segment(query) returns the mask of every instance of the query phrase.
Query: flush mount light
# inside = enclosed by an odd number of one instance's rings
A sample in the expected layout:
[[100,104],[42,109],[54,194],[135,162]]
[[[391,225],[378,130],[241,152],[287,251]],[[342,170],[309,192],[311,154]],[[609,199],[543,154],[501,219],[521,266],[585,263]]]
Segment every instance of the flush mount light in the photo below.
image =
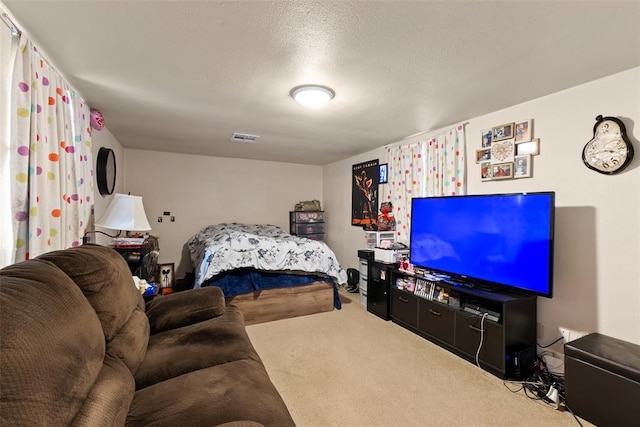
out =
[[316,85],[304,85],[293,88],[289,94],[298,102],[304,106],[311,108],[319,108],[323,106],[335,96],[335,92],[328,87]]

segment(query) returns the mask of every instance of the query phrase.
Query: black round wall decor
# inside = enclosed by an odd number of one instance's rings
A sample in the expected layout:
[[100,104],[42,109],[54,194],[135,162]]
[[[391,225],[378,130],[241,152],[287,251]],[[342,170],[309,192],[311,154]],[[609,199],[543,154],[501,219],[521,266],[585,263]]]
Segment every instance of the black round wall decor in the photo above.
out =
[[99,149],[97,158],[96,169],[97,184],[99,193],[104,196],[112,194],[115,188],[116,174],[116,162],[115,155],[112,149],[103,147]]

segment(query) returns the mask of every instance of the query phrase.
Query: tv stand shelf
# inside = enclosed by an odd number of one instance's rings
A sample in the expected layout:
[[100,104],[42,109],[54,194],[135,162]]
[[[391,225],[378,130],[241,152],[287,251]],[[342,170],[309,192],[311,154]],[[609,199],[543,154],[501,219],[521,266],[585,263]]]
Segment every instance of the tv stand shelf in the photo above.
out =
[[482,335],[482,345],[478,357],[479,363],[482,368],[501,378],[521,379],[527,377],[531,373],[536,354],[536,297],[512,292],[494,291],[489,292],[462,286],[458,286],[442,281],[433,282],[434,289],[440,287],[440,292],[430,293],[431,282],[421,277],[393,268],[390,272],[390,296],[389,305],[390,317],[393,322],[425,338],[471,362],[476,363],[476,356]]

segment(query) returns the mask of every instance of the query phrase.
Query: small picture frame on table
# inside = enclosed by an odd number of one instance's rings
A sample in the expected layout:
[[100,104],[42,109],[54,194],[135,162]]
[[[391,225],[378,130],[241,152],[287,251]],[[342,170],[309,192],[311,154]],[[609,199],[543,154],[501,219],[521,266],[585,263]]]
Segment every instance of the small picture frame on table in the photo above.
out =
[[522,178],[531,177],[531,155],[527,154],[523,155],[519,155],[514,157],[514,166],[515,164],[514,173],[514,178]]
[[492,143],[498,141],[513,138],[514,132],[514,122],[509,123],[498,126],[492,128]]
[[513,172],[514,174],[513,168],[514,162],[504,162],[506,163],[492,164],[492,179],[494,180],[509,179],[513,178]]
[[175,284],[175,272],[174,263],[165,263],[163,264],[159,264],[159,277],[158,284],[160,288],[173,288]]
[[384,163],[386,164],[380,164],[379,167],[379,176],[378,183],[380,184],[384,184],[388,183],[388,164]]

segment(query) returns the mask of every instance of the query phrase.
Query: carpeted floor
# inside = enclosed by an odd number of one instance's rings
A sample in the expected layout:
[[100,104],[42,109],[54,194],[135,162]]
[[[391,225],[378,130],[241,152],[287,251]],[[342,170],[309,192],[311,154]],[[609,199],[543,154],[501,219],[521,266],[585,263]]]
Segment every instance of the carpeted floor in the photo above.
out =
[[[386,322],[371,314],[359,303],[359,294],[350,294],[341,290],[342,310],[248,326],[247,330],[271,377],[299,427],[312,426],[579,426],[572,415],[525,396],[523,392],[514,393],[505,387],[503,381],[424,339],[390,322]],[[509,385],[514,391],[518,385]]]

